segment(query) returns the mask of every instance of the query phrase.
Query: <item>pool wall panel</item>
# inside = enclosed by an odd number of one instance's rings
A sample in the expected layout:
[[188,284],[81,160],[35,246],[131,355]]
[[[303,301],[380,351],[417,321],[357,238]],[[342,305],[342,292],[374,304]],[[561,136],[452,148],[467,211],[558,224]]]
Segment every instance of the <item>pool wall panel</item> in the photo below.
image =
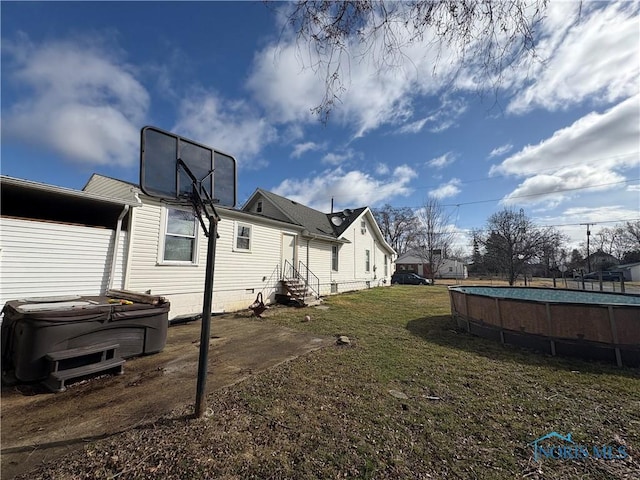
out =
[[544,305],[529,302],[525,303],[506,299],[501,301],[501,308],[503,327],[510,330],[517,331],[526,332],[534,334],[541,334],[547,330],[547,318],[546,309]]
[[606,307],[596,306],[586,306],[566,304],[557,304],[550,306],[552,319],[551,326],[551,331],[547,333],[552,337],[572,339],[580,339],[599,342],[613,343],[613,341],[608,311]]
[[618,344],[634,345],[640,345],[640,313],[637,308],[635,311],[630,308],[620,307],[618,308],[614,307],[614,315],[615,323],[618,334]]

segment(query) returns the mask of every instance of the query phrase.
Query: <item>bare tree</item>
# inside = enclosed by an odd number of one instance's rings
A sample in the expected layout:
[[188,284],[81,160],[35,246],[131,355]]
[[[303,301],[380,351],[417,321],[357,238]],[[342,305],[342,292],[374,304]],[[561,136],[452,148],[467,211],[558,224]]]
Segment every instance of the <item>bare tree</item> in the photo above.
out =
[[600,251],[620,259],[623,254],[624,247],[622,244],[622,235],[624,234],[624,230],[618,226],[613,228],[601,228],[596,234],[591,236],[591,242],[595,251]]
[[623,228],[623,235],[626,248],[632,251],[640,250],[640,220],[637,220],[633,222],[627,222]]
[[595,251],[600,251],[613,256],[619,259],[637,258],[636,252],[640,252],[640,221],[634,221],[612,227],[601,228],[595,235],[592,235],[591,240]]
[[416,240],[415,251],[418,256],[430,266],[430,277],[433,281],[436,274],[447,258],[448,253],[452,248],[455,233],[451,225],[450,216],[446,212],[441,203],[433,197],[429,197],[421,208],[416,213],[419,223],[418,235]]
[[393,207],[386,203],[382,208],[371,210],[386,240],[393,248],[400,255],[406,252],[409,245],[414,242],[417,234],[418,221],[412,209],[408,207]]
[[509,285],[513,285],[517,277],[532,260],[540,257],[544,244],[548,243],[547,236],[549,232],[538,227],[525,215],[522,209],[518,211],[507,209],[496,213],[489,217],[485,229],[486,235],[479,240],[486,250],[485,261],[489,268],[507,275]]
[[549,277],[552,270],[557,270],[558,266],[565,263],[567,255],[567,253],[563,248],[563,244],[568,238],[556,229],[552,227],[549,228],[542,230],[543,235],[540,246],[539,257],[540,263],[544,269],[544,276]]
[[616,230],[618,234],[619,242],[621,253],[618,257],[624,263],[634,263],[640,261],[640,220],[627,222],[621,226],[617,226]]
[[292,4],[287,16],[288,24],[297,36],[301,53],[306,50],[312,68],[325,78],[326,89],[324,98],[313,111],[325,122],[333,107],[347,90],[345,78],[349,62],[354,59],[368,58],[379,68],[395,68],[404,63],[407,50],[414,45],[422,46],[424,52],[430,51],[436,60],[432,66],[434,74],[438,73],[443,62],[446,68],[460,66],[453,76],[472,63],[478,83],[498,86],[505,68],[518,63],[529,63],[536,58],[535,45],[537,24],[543,17],[548,0],[417,0],[407,1],[377,0],[344,1],[324,0],[298,0]]

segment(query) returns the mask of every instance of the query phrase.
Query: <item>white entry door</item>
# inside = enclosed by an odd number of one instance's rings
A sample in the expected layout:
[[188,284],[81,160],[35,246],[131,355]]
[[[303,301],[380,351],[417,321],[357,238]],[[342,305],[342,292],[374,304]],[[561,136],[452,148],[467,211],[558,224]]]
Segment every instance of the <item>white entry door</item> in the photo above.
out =
[[296,259],[296,237],[295,235],[283,233],[282,242],[282,246],[281,259],[283,271],[284,273],[285,264],[287,260],[292,267],[297,268],[295,261]]

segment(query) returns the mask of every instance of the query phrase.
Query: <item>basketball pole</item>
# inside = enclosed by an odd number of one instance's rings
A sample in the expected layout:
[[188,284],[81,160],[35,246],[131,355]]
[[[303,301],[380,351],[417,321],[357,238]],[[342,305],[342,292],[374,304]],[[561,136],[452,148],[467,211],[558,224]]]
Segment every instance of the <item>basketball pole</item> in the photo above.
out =
[[[140,187],[143,193],[151,197],[178,203],[182,205],[189,196],[194,212],[208,241],[199,354],[195,408],[194,414],[197,419],[203,417],[206,410],[206,388],[213,298],[213,287],[217,233],[217,227],[220,219],[213,204],[225,205],[234,207],[236,202],[236,159],[211,148],[154,127],[146,126],[141,129],[140,168]],[[222,185],[222,194],[217,199],[212,198],[216,187],[213,176],[218,163],[226,185]],[[175,161],[174,179],[166,175],[151,173],[157,168],[164,169],[173,167]],[[202,179],[196,178],[188,165],[195,166],[198,173],[203,173],[203,168],[208,165],[208,172]],[[191,180],[191,196],[185,191],[186,183],[183,173]],[[209,221],[208,229],[204,217]]]
[[208,237],[208,242],[205,279],[201,331],[197,382],[195,406],[195,418],[202,418],[206,410],[206,387],[210,333],[214,269],[215,267],[215,256],[218,218],[216,213],[207,212],[209,222]]
[[[202,181],[214,173],[213,169],[201,180],[197,179],[182,159],[178,159],[178,168],[182,167],[192,182],[192,204],[205,233],[208,238],[207,258],[206,263],[202,318],[196,391],[195,408],[194,414],[195,418],[202,418],[206,411],[206,383],[208,372],[208,359],[210,335],[213,287],[217,233],[217,226],[220,218],[214,206],[214,201],[206,190],[202,188]],[[202,218],[202,212],[206,212],[209,225],[207,229]],[[201,193],[206,197],[204,202]]]

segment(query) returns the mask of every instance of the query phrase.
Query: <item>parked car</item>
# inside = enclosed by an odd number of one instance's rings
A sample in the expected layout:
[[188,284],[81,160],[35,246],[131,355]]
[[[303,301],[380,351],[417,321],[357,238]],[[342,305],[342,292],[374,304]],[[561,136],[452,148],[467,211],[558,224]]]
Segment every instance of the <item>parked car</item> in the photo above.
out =
[[583,278],[586,280],[599,280],[601,273],[602,275],[602,281],[619,281],[622,274],[622,272],[606,271],[600,272],[592,272],[585,274]]
[[432,283],[431,279],[427,279],[418,275],[414,273],[408,272],[402,272],[398,273],[394,273],[392,276],[391,281],[392,284],[400,284],[423,285],[428,285]]

